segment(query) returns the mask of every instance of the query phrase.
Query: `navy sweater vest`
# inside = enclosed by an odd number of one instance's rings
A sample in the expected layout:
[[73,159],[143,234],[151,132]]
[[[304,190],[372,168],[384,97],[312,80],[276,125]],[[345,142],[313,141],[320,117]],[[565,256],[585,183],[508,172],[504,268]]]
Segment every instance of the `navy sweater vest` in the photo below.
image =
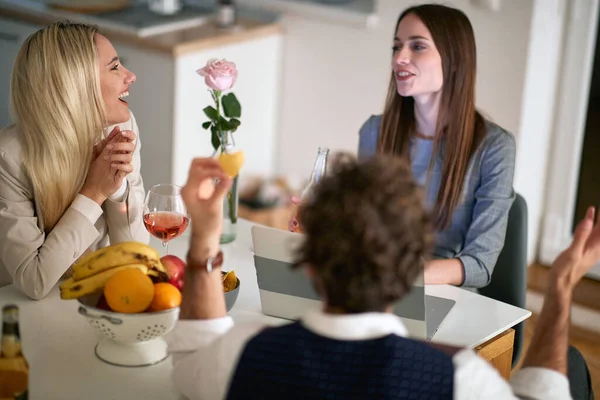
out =
[[451,356],[424,343],[392,334],[378,339],[354,341],[340,341],[320,336],[306,329],[299,321],[285,326],[266,329],[251,339],[243,351],[231,380],[227,398],[231,400],[242,399],[445,399],[452,399],[454,370]]

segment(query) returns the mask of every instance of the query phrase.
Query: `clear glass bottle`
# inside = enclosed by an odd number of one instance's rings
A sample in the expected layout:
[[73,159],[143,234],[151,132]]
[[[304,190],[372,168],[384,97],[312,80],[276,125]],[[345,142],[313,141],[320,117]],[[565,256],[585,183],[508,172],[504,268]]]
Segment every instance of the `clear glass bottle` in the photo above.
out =
[[29,366],[22,352],[19,328],[19,310],[17,306],[11,304],[3,307],[3,320],[0,359],[0,400],[8,399],[15,400],[27,400],[28,394]]
[[223,29],[229,29],[234,27],[236,23],[236,7],[233,0],[218,0],[217,4],[216,23],[218,28]]
[[[237,229],[238,207],[239,200],[238,183],[239,175],[237,175],[233,178],[233,182],[231,187],[224,199],[223,210],[223,224],[220,242],[222,244],[233,242],[237,236]],[[229,131],[219,133],[221,144],[218,150],[219,157],[222,154],[229,154],[233,155],[241,151],[236,147],[232,132]]]
[[[321,180],[325,175],[327,171],[327,161],[329,152],[329,148],[324,148],[318,147],[317,156],[311,173],[310,180],[301,193],[300,204],[310,201],[310,199],[313,189]],[[301,225],[297,215],[298,209],[298,204],[294,208],[290,221],[289,227],[291,231],[301,233],[302,231]]]

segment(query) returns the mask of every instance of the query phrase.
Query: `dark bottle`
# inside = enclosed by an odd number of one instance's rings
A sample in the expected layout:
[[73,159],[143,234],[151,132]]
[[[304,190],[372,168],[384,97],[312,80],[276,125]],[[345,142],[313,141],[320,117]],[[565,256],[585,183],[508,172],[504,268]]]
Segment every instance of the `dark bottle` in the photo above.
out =
[[19,329],[19,308],[15,305],[7,305],[3,307],[3,319],[0,358],[0,400],[24,400],[28,399],[28,389],[29,367],[21,349],[21,343]]

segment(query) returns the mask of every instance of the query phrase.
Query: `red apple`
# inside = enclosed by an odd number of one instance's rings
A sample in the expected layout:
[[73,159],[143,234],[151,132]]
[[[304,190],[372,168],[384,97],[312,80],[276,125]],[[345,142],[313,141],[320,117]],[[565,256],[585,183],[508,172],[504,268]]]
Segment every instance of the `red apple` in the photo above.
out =
[[183,287],[184,281],[184,271],[186,266],[185,262],[178,257],[174,255],[165,255],[160,260],[164,267],[165,267],[170,278],[169,283],[173,284],[176,287],[181,291]]
[[97,302],[96,307],[96,308],[107,311],[112,311],[109,306],[105,298],[104,294],[101,294]]

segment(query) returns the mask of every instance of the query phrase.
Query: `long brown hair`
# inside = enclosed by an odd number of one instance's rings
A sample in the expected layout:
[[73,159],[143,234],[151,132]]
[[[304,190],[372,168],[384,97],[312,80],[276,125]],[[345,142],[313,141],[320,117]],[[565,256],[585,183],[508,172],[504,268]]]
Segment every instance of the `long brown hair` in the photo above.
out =
[[[441,57],[443,74],[443,85],[439,111],[435,133],[433,154],[429,168],[431,168],[438,152],[442,152],[443,160],[441,172],[443,177],[440,182],[435,205],[435,221],[438,228],[445,228],[450,225],[454,211],[461,200],[463,185],[469,161],[477,146],[485,134],[485,122],[480,113],[475,109],[476,47],[473,29],[467,16],[460,10],[437,4],[426,4],[408,8],[398,17],[395,32],[404,17],[410,14],[417,16],[429,30]],[[415,129],[414,100],[412,97],[403,97],[398,94],[394,74],[392,70],[387,97],[381,124],[377,148],[379,153],[390,153],[409,158],[409,140]]]

